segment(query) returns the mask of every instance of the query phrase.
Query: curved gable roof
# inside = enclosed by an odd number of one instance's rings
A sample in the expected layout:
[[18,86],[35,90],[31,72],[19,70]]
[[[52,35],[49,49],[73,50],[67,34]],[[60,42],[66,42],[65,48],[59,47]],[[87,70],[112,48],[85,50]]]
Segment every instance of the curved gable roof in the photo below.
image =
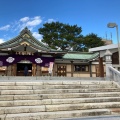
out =
[[31,31],[30,33],[30,29],[29,31],[27,27],[25,28],[21,31],[19,35],[12,39],[5,42],[1,44],[0,45],[0,49],[4,49],[3,48],[5,49],[14,47],[19,45],[23,42],[27,42],[28,43],[33,47],[39,50],[52,51],[56,51],[58,50],[54,50],[49,47],[38,40],[34,37],[33,38]]

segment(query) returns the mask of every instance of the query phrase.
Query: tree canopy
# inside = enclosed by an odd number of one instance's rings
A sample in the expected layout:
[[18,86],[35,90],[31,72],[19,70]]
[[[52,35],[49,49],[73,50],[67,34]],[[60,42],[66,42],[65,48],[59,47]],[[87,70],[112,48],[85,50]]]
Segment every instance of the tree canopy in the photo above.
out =
[[84,36],[81,34],[82,30],[82,28],[77,26],[78,25],[73,25],[65,24],[58,22],[53,22],[51,23],[47,23],[43,24],[43,27],[41,28],[39,28],[39,34],[42,34],[43,36],[42,42],[47,44],[50,47],[54,49],[68,50],[81,51],[88,51],[89,47],[90,48],[96,47],[104,45],[104,43],[101,38],[96,35],[97,34],[92,33],[85,36]]
[[86,52],[90,49],[88,48],[92,48],[102,46],[105,44],[102,40],[102,38],[97,36],[97,34],[91,33],[87,35],[82,38],[81,44],[78,44],[76,48],[73,50],[78,51]]
[[104,41],[103,43],[102,38],[98,37],[97,34],[92,33],[87,35],[84,37],[84,42],[83,42],[85,46],[87,49],[96,47],[101,46],[105,45],[104,44]]
[[80,42],[78,38],[79,38],[83,35],[81,35],[82,30],[81,27],[76,26],[78,25],[73,25],[65,24],[58,22],[54,22],[50,23],[47,23],[43,24],[43,28],[41,28],[39,29],[39,33],[43,35],[43,37],[42,42],[47,43],[49,47],[50,47],[54,49],[58,49],[58,48],[62,50],[66,50],[70,49],[79,42]]

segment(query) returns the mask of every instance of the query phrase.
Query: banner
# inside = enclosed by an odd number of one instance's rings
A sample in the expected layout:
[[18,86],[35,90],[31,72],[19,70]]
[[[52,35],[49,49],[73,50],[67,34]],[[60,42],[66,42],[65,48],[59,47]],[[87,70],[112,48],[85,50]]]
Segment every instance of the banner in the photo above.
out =
[[49,65],[49,72],[51,75],[53,68],[53,66],[54,62],[50,62]]

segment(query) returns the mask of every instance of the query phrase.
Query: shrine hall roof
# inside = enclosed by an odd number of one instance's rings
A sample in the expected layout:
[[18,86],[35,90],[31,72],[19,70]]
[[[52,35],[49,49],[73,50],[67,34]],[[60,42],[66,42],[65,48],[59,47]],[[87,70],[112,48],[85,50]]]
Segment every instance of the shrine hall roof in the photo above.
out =
[[74,51],[76,52],[70,51],[65,51],[52,49],[38,40],[34,37],[33,38],[32,33],[28,29],[27,27],[23,29],[18,36],[12,39],[1,44],[0,45],[0,51],[4,51],[2,52],[6,51],[6,52],[10,50],[11,49],[16,52],[23,51],[24,51],[25,45],[27,45],[26,51],[29,51],[34,53],[36,52],[57,54],[60,55],[60,59],[73,60],[81,60],[79,59],[84,60],[82,59],[87,60],[91,60],[97,58],[99,55],[98,51],[97,53],[93,53],[85,52],[87,53],[81,52]]
[[97,58],[98,58],[99,54],[98,52],[96,53],[86,53],[82,52],[80,53],[68,53],[66,54],[61,58],[65,59],[78,60],[91,60]]
[[[34,49],[34,52],[39,50],[40,51],[44,51],[49,52],[47,51],[53,52],[51,51],[56,52],[60,52],[60,49],[59,51],[54,49],[52,49],[38,40],[34,37],[33,36],[30,30],[29,31],[27,27],[25,28],[21,31],[19,35],[12,39],[5,42],[1,44],[0,45],[0,50],[6,51],[5,50],[7,51],[9,47],[10,48],[13,50],[18,51],[20,50],[20,46],[23,46],[24,44],[24,43],[28,45],[30,49],[31,48]],[[21,51],[22,49],[24,47],[21,47]]]

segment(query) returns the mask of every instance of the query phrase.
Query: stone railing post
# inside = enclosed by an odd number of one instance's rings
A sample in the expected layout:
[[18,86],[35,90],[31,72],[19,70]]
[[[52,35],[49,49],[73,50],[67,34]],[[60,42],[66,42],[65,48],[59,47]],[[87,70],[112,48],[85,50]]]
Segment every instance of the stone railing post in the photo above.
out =
[[111,59],[112,53],[108,50],[106,50],[105,56],[106,68],[106,79],[110,80],[108,79],[110,79],[110,74],[109,67],[112,66],[112,57]]

